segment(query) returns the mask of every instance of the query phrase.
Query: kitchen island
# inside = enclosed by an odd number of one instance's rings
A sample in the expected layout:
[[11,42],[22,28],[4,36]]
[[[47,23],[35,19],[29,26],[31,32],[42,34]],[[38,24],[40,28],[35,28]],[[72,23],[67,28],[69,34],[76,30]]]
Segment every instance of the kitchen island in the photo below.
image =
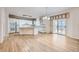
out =
[[24,34],[33,35],[37,35],[38,33],[38,29],[34,27],[20,27],[19,30],[19,34],[21,34],[26,35]]

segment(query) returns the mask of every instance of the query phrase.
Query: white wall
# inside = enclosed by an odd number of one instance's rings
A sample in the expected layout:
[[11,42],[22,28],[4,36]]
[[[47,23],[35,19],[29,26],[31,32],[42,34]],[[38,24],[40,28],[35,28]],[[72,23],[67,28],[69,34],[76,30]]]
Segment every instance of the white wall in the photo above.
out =
[[79,8],[74,8],[69,11],[70,13],[70,17],[67,21],[67,36],[74,38],[79,39]]
[[0,43],[3,42],[4,39],[7,35],[8,37],[8,12],[6,8],[0,8]]

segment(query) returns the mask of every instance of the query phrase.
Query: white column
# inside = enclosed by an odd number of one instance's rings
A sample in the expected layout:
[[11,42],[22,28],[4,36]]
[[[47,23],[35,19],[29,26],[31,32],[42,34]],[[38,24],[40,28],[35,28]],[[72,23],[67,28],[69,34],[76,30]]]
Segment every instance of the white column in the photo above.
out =
[[53,31],[53,20],[54,19],[50,18],[50,32],[52,35]]
[[45,31],[46,33],[50,33],[50,20],[47,19],[49,18],[45,18],[43,22],[44,22],[45,27]]
[[8,36],[8,17],[7,8],[0,8],[0,43],[2,43],[5,37]]
[[[40,24],[39,18],[37,18],[36,21],[36,26],[34,23],[34,35],[37,35],[38,33],[38,29],[40,28],[36,27],[40,25],[39,22]],[[38,24],[39,25],[37,25],[37,24]]]

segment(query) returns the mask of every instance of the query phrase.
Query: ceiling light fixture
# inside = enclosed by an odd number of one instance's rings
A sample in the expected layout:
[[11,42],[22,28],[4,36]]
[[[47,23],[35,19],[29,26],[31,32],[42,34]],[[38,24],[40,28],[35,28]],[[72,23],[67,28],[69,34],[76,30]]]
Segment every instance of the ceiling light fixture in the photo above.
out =
[[45,10],[46,16],[44,16],[44,19],[50,20],[50,17],[48,15],[48,7],[46,7]]

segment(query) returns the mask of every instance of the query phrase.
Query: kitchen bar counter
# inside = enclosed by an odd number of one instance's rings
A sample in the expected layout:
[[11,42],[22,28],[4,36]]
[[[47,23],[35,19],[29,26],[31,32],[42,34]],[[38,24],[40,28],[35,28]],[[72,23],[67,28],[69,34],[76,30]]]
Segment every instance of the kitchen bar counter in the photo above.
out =
[[19,29],[19,33],[22,34],[28,34],[37,35],[38,33],[38,29],[33,27],[20,27]]
[[34,34],[34,28],[32,27],[20,27],[19,29],[19,33],[22,34]]

